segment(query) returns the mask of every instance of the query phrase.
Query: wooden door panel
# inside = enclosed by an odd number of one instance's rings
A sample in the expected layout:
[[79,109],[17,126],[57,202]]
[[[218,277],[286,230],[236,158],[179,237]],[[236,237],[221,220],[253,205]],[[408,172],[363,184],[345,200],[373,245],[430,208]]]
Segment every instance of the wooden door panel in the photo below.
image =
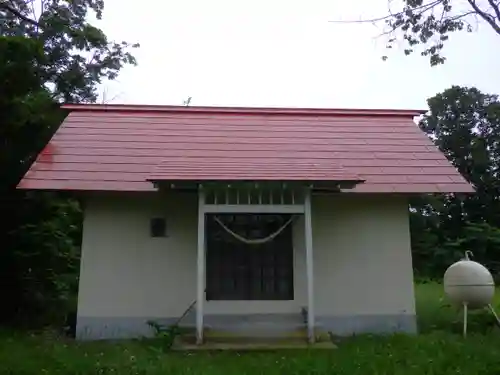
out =
[[[293,300],[293,255],[292,228],[291,224],[277,236],[264,244],[246,244],[225,231],[214,219],[214,215],[208,215],[206,227],[207,245],[207,300]],[[289,215],[261,214],[257,215],[251,214],[217,215],[217,218],[233,231],[243,237],[253,239],[266,237],[270,234],[275,232],[289,220]]]

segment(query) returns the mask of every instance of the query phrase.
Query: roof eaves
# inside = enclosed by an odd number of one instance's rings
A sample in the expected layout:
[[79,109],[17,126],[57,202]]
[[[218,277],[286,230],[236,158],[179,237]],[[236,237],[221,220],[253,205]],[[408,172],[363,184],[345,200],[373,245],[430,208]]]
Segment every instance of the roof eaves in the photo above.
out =
[[146,179],[148,182],[152,183],[155,188],[162,186],[168,186],[172,188],[190,188],[202,186],[226,186],[247,188],[253,186],[296,187],[307,187],[316,190],[327,190],[336,189],[340,191],[348,191],[365,182],[366,181],[358,178],[345,178],[334,180],[292,180],[248,179],[205,179],[201,180],[196,178],[190,179],[168,179],[156,177]]

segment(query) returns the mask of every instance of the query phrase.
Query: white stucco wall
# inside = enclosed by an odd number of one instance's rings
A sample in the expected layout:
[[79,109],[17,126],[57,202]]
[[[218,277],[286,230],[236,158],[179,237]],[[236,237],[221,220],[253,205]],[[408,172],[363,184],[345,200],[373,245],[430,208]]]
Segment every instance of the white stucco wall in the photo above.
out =
[[[166,318],[179,316],[196,297],[197,202],[195,194],[188,193],[171,195],[147,193],[122,196],[93,196],[86,199],[78,311],[80,322],[87,318],[117,319],[122,318]],[[315,290],[316,316],[415,315],[407,202],[405,198],[385,195],[366,196],[357,194],[352,195],[312,197]],[[295,301],[211,301],[205,304],[206,314],[299,313],[302,306],[306,306],[306,288],[305,255],[303,235],[303,219],[299,218],[294,227]],[[166,217],[168,238],[153,238],[149,236],[149,220],[159,216]]]

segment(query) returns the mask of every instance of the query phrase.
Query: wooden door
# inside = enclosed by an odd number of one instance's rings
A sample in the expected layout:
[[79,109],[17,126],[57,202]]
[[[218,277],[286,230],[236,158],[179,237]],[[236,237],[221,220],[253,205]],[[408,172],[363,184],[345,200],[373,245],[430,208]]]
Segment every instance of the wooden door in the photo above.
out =
[[[214,220],[214,215],[207,215],[206,231],[207,245],[207,271],[206,276],[207,294],[207,300],[293,300],[293,253],[292,224],[288,225],[278,236],[263,244],[248,244],[239,240],[225,230],[221,225]],[[225,214],[216,216],[232,231],[245,238],[252,239],[264,238],[275,232],[280,228],[290,219],[290,215],[266,214]]]

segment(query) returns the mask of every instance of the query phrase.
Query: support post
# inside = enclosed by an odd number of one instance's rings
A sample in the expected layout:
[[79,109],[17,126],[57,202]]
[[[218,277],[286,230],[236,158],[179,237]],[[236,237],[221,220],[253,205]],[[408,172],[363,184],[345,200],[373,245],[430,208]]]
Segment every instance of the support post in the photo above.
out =
[[196,343],[199,345],[203,343],[203,327],[205,291],[205,212],[204,208],[205,204],[205,193],[200,185],[198,203],[198,226],[197,259],[197,292],[196,315]]
[[314,296],[313,250],[312,229],[311,197],[311,189],[305,190],[304,205],[305,241],[306,255],[307,289],[307,321],[308,337],[309,343],[314,343],[315,339],[315,333]]

